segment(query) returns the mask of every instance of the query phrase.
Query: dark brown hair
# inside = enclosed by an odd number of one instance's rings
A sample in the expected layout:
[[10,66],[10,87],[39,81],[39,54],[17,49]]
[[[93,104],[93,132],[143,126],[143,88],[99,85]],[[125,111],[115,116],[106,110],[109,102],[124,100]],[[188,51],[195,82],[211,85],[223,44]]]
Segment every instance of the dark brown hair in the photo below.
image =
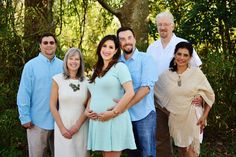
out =
[[135,38],[134,30],[133,32],[132,28],[128,27],[120,27],[117,31],[117,37],[119,37],[119,33],[125,31],[129,30],[129,32],[130,30]]
[[[184,42],[179,42],[176,46],[174,51],[174,55],[177,53],[178,49],[182,48],[186,48],[188,50],[190,57],[192,57],[193,51],[193,47],[191,43],[183,41]],[[169,65],[169,69],[174,72],[175,71],[177,71],[177,65],[175,65],[174,61],[175,63],[175,57],[173,57]]]
[[[96,77],[101,77],[105,75],[108,70],[109,72],[109,70],[113,65],[117,63],[121,54],[120,48],[119,46],[119,42],[116,36],[114,35],[108,35],[104,37],[100,42],[97,48],[96,53],[97,57],[97,61],[94,67],[94,71],[90,80],[90,84],[91,83],[95,82]],[[115,53],[112,59],[105,70],[102,70],[103,66],[104,66],[104,62],[100,52],[102,48],[102,47],[106,41],[110,40],[113,41],[115,45],[115,49],[117,49],[116,55]]]
[[56,44],[57,44],[57,40],[54,34],[48,32],[43,34],[39,37],[39,41],[38,41],[40,45],[41,43],[43,38],[45,37],[49,37],[49,36],[53,37]]

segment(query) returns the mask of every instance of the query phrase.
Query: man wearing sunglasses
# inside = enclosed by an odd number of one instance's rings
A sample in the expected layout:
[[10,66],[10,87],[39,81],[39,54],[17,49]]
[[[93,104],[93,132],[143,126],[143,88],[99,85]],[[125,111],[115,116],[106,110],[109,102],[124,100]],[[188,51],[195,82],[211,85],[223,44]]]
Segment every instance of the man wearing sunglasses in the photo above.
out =
[[52,81],[52,77],[56,74],[61,73],[63,68],[63,62],[55,56],[56,49],[57,43],[56,39],[54,35],[50,33],[44,33],[39,40],[40,52],[38,56],[32,59],[25,64],[22,74],[19,88],[17,96],[17,102],[19,114],[19,118],[23,127],[27,129],[27,136],[29,151],[29,157],[42,157],[47,156],[47,146],[50,146],[51,156],[54,156],[53,151],[53,137],[54,121],[49,108],[50,94]]

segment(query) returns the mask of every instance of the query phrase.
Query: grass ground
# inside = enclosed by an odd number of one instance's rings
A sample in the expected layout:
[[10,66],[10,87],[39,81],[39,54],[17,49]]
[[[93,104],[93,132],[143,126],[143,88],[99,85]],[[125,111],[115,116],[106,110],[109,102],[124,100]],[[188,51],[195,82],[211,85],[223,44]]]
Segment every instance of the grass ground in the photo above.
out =
[[[202,144],[201,145],[201,152],[199,157],[236,157],[236,127],[235,129],[221,130],[214,130],[210,128],[207,128],[204,135],[204,140]],[[103,156],[99,153],[93,153],[92,152],[91,157],[101,157]],[[174,148],[174,156],[172,157],[178,157],[178,154],[176,148]],[[126,155],[124,153],[122,157],[126,157]]]
[[200,157],[236,157],[236,128],[232,129],[224,130],[207,130],[206,129],[205,138],[202,145],[201,146],[201,152]]
[[[201,146],[201,150],[200,157],[236,157],[236,127],[232,127],[235,129],[231,129],[223,130],[215,129],[215,130],[209,127],[207,127],[204,133],[204,140]],[[23,157],[27,156],[27,145],[26,140],[24,144],[23,142],[20,149],[14,147],[10,148],[6,148],[3,150],[0,149],[0,157],[4,156],[5,157]],[[102,157],[101,153],[99,153],[93,152],[92,154],[91,152],[91,157]],[[178,157],[178,154],[175,147],[174,150],[174,156],[172,157]],[[127,157],[124,153],[121,157]],[[1,147],[1,143],[0,141],[0,145]]]

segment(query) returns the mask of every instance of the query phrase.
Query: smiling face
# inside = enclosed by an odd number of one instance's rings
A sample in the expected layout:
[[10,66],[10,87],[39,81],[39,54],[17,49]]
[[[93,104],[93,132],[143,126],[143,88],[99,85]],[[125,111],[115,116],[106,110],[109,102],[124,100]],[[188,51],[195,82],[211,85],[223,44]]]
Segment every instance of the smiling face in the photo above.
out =
[[122,49],[125,54],[131,54],[134,50],[136,41],[134,36],[132,32],[129,30],[125,30],[127,31],[123,31],[119,32],[118,36],[120,44],[121,49]]
[[80,58],[79,54],[75,54],[73,55],[68,57],[67,62],[68,71],[70,72],[75,71],[77,72],[80,66]]
[[178,68],[179,67],[183,67],[187,68],[188,67],[188,63],[190,62],[191,57],[189,52],[188,49],[184,48],[179,48],[176,53],[175,56],[175,60]]
[[106,40],[108,41],[105,41],[101,48],[101,49],[100,53],[103,60],[106,61],[110,62],[115,54],[116,54],[117,50],[115,47],[115,45],[114,41],[110,40]]
[[44,37],[43,37],[41,42],[40,45],[40,49],[42,54],[49,59],[51,59],[55,56],[56,48],[56,43],[53,37],[51,36],[46,36]]
[[174,30],[174,25],[172,21],[167,17],[163,16],[163,17],[158,18],[157,22],[157,26],[158,32],[161,38],[163,39],[167,39],[171,38],[173,30]]

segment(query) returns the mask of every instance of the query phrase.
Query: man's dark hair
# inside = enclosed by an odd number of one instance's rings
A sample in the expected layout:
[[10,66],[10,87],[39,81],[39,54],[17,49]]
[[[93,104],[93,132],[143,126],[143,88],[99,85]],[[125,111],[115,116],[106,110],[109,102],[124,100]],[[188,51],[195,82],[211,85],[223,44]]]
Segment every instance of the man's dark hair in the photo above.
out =
[[55,35],[52,33],[47,32],[47,33],[42,34],[39,39],[39,43],[41,44],[43,38],[45,37],[49,37],[50,36],[54,38],[56,44],[57,42]]
[[127,31],[127,30],[131,31],[134,37],[135,37],[134,31],[129,27],[120,27],[117,31],[117,35],[118,39],[120,37],[118,36],[120,32]]

